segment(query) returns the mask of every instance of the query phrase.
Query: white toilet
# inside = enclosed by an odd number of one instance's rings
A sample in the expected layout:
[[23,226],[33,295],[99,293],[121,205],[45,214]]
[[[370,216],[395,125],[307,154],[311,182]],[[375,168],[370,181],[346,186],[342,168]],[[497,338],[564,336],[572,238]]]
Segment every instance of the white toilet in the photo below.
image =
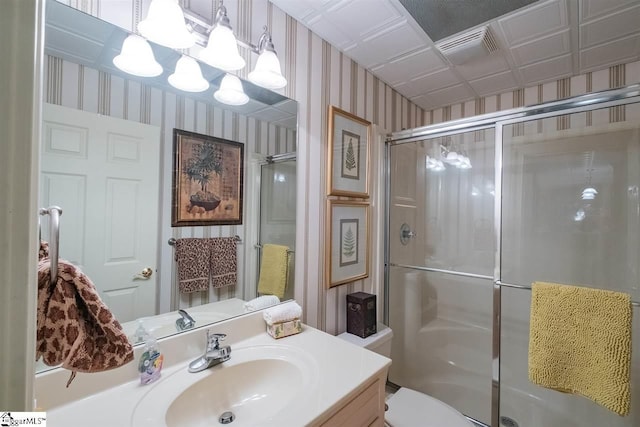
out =
[[[472,423],[459,412],[450,406],[428,395],[406,388],[402,387],[387,400],[388,409],[385,415],[386,426],[395,427],[413,427],[417,426],[426,427],[474,427]],[[358,346],[363,347],[389,358],[391,354],[391,344],[393,333],[391,329],[382,324],[378,324],[378,332],[364,339],[349,333],[342,333],[338,337]]]

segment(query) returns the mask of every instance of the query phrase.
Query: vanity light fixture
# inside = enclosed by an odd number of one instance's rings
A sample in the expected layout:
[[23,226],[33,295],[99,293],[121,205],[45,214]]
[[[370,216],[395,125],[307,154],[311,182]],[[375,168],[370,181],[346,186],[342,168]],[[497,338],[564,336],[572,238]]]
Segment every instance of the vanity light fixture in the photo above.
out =
[[194,58],[184,55],[177,61],[175,72],[168,77],[168,82],[175,88],[188,92],[201,92],[207,90],[209,87],[209,83],[203,78],[200,66]]
[[[238,45],[259,55],[254,70],[248,74],[248,79],[256,85],[269,89],[279,89],[285,87],[287,83],[286,78],[282,75],[280,62],[277,56],[270,32],[266,26],[259,39],[257,46],[237,39],[234,35],[227,15],[227,11],[221,0],[213,25],[210,30],[206,47],[200,51],[199,59],[212,66],[228,72],[240,70],[246,65],[246,61],[239,55]],[[209,25],[198,17],[186,12],[185,19],[192,22],[196,28],[209,28]],[[205,37],[198,32],[196,36],[201,40]]]
[[114,65],[124,72],[141,77],[154,77],[160,75],[163,71],[162,66],[156,61],[150,45],[145,39],[137,35],[131,34],[124,40],[120,54],[113,59]]
[[248,74],[248,79],[252,82],[268,89],[279,89],[285,87],[287,82],[281,71],[280,62],[278,58],[269,32],[267,26],[264,26],[264,30],[259,40],[257,48],[258,58],[254,70]]
[[227,14],[226,7],[221,3],[217,11],[215,21],[212,29],[209,35],[208,42],[205,49],[200,52],[199,59],[214,67],[218,68],[225,71],[233,71],[242,69],[246,64],[244,59],[240,56],[236,38],[233,33]]
[[238,106],[248,103],[249,98],[243,90],[242,83],[237,76],[227,73],[223,78],[221,82],[220,87],[214,94],[214,98],[218,101],[227,105]]
[[195,36],[189,31],[185,22],[184,13],[177,0],[152,0],[146,18],[138,24],[138,30],[140,34],[149,40],[164,46],[176,49],[185,49],[194,46],[195,42]]

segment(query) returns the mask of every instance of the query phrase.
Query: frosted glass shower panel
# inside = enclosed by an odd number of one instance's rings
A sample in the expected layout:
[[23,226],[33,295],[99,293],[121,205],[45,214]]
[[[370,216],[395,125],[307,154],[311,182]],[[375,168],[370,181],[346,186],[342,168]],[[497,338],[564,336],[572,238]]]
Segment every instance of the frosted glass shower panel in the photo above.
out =
[[636,105],[626,106],[626,116],[616,107],[617,114],[605,114],[609,109],[588,112],[503,126],[502,254],[501,277],[503,282],[528,285],[534,281],[547,281],[583,285],[627,292],[636,300],[640,298],[638,265],[639,261],[640,224],[638,190],[640,183],[640,130]]
[[492,280],[457,276],[452,274],[429,272],[412,269],[393,267],[390,269],[389,290],[390,315],[389,325],[393,331],[392,350],[392,364],[389,378],[393,383],[426,393],[441,400],[467,415],[486,423],[490,422],[491,394],[491,368],[492,364],[491,341]]
[[[633,326],[631,372],[631,413],[625,417],[621,417],[587,398],[567,393],[563,393],[534,385],[528,379],[528,347],[531,294],[529,290],[502,287],[501,348],[500,358],[501,370],[500,399],[500,416],[505,417],[523,427],[634,427],[640,425],[640,397],[637,392],[640,388],[640,333],[640,317],[634,312]],[[500,425],[514,425],[504,422]]]
[[[492,276],[494,267],[495,241],[493,228],[495,187],[494,178],[494,128],[444,136],[391,146],[391,157],[390,227],[391,263],[418,266]],[[405,222],[415,235],[403,244],[400,238],[400,228]]]
[[[293,298],[294,289],[293,282],[294,278],[296,225],[296,182],[297,168],[295,159],[261,165],[260,219],[259,238],[260,245],[273,244],[287,246],[291,252],[289,252],[287,281],[283,300]],[[260,264],[262,261],[262,249],[260,255]],[[261,271],[259,265],[257,271]]]

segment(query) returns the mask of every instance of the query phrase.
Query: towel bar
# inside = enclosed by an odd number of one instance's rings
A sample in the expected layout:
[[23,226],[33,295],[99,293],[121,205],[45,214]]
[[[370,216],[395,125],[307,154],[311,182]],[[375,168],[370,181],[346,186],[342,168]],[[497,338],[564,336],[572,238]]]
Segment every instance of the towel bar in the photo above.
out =
[[51,206],[48,208],[41,208],[39,211],[40,216],[49,215],[50,219],[49,224],[49,248],[50,270],[50,282],[53,287],[57,283],[58,273],[59,249],[59,221],[62,214],[62,209],[58,206]]
[[[507,283],[499,281],[494,282],[500,286],[508,287],[513,288],[520,289],[524,289],[531,290],[531,286],[527,285],[523,285]],[[640,307],[640,302],[635,301],[631,301],[631,305],[635,307]]]
[[[168,244],[172,246],[174,246],[176,242],[176,239],[172,237],[173,238],[168,239]],[[242,240],[239,235],[234,235],[235,239],[237,242],[241,242]]]

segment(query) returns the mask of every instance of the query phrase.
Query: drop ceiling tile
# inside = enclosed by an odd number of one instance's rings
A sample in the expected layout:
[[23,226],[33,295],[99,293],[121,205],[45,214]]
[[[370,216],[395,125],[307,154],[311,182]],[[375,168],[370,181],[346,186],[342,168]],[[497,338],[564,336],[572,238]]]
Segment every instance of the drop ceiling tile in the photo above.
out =
[[503,92],[517,88],[517,83],[512,71],[507,71],[502,73],[496,74],[476,80],[470,81],[469,83],[473,89],[478,95],[483,96]]
[[436,91],[454,85],[459,85],[461,82],[448,68],[443,70],[415,78],[407,82],[397,85],[396,88],[399,92],[408,97],[412,97],[430,92]]
[[325,12],[323,18],[329,20],[344,31],[343,32],[353,39],[358,40],[366,36],[373,35],[383,31],[390,26],[404,20],[397,10],[390,3],[385,1],[355,0],[345,0],[334,5]]
[[[77,62],[84,65],[96,63],[103,51],[103,45],[96,41],[69,32],[58,27],[47,25],[46,29],[47,35],[47,53],[54,56],[63,57],[72,57]],[[61,46],[64,50],[50,47],[51,46]]]
[[368,68],[388,62],[408,52],[416,50],[425,46],[423,38],[410,26],[404,21],[384,32],[363,40],[354,47],[345,49],[345,53],[358,61],[364,67]]
[[347,48],[349,46],[353,46],[354,41],[348,36],[337,26],[331,21],[323,18],[321,14],[313,16],[314,18],[308,21],[307,25],[312,31],[337,48],[342,50]]
[[600,15],[611,12],[629,5],[637,4],[637,0],[583,0],[580,4],[580,17],[581,21],[592,19]]
[[483,58],[471,61],[455,67],[456,70],[460,73],[462,77],[468,80],[473,80],[478,78],[508,70],[509,68],[507,61],[505,60],[504,53],[500,51],[497,51]]
[[435,106],[426,95],[422,95],[410,99],[410,101],[427,111],[432,110],[430,109],[435,108]]
[[640,35],[636,35],[611,42],[580,51],[580,72],[587,72],[607,66],[630,61],[636,60],[640,58]]
[[640,32],[640,3],[634,7],[591,21],[580,26],[580,47],[585,48],[606,42],[629,35]]
[[551,33],[555,33],[568,27],[567,8],[565,0],[554,0],[544,2],[536,6],[525,8],[521,11],[498,20],[499,23],[503,30],[509,45],[519,44],[545,35]]
[[319,0],[315,1],[303,0],[272,0],[272,3],[289,15],[297,17],[302,23],[312,15],[322,10],[323,8],[330,0]]
[[280,102],[272,105],[272,108],[273,107],[291,114],[296,114],[298,110],[298,104],[295,100],[287,99],[285,100]]
[[432,92],[426,94],[430,100],[438,106],[448,105],[468,99],[473,98],[474,94],[464,85],[460,85],[451,87]]
[[381,65],[372,69],[376,75],[391,85],[409,81],[416,76],[428,73],[445,68],[446,64],[432,48],[426,48],[406,55],[387,63]]
[[525,83],[526,84],[532,84],[566,77],[572,74],[572,59],[570,54],[563,56],[540,62],[519,68]]
[[516,65],[521,66],[537,62],[565,54],[571,53],[570,33],[569,29],[546,37],[538,39],[519,45],[511,47],[511,51]]

